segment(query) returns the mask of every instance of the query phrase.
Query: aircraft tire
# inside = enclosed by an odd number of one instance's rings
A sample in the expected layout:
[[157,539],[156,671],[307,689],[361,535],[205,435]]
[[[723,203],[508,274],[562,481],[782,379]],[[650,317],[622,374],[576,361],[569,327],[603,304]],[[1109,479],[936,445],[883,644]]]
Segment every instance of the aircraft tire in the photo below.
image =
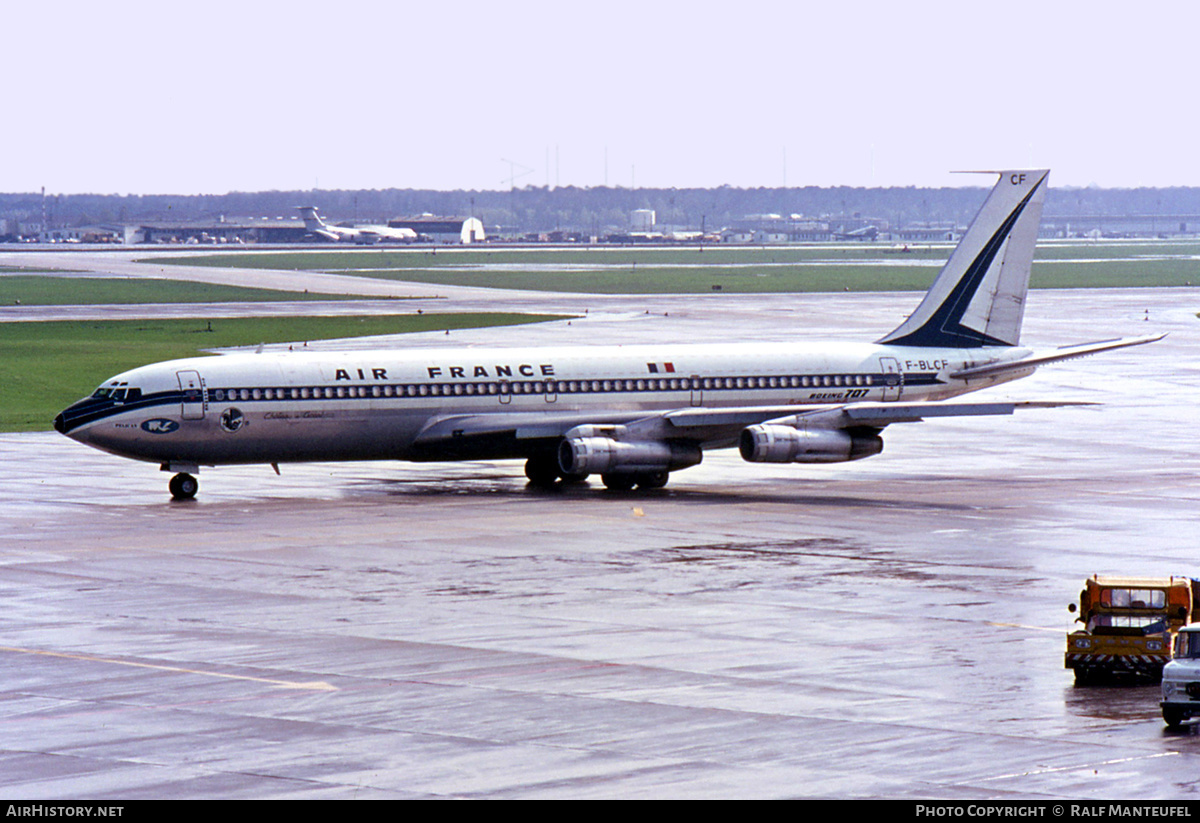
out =
[[525,475],[533,486],[548,487],[553,485],[559,477],[560,473],[556,461],[552,459],[541,459],[530,457],[525,464]]
[[189,474],[185,473],[179,473],[172,477],[169,483],[169,489],[174,500],[189,500],[194,499],[198,491],[198,482],[196,478]]
[[625,473],[601,474],[601,480],[607,489],[618,491],[626,491],[630,490],[637,484],[638,480],[636,475]]
[[637,484],[639,489],[656,489],[665,487],[669,480],[669,472],[664,470],[659,472],[654,472],[637,476]]

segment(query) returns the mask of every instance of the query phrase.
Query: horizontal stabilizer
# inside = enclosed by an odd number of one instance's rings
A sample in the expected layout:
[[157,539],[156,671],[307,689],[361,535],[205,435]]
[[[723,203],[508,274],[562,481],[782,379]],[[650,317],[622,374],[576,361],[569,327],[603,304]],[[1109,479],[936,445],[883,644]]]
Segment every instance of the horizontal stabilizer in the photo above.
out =
[[965,379],[981,377],[993,377],[1016,372],[1030,371],[1038,366],[1060,361],[1082,357],[1101,352],[1158,341],[1167,335],[1164,333],[1134,338],[1126,338],[1067,346],[1044,352],[1037,352],[1018,360],[979,365],[958,371],[949,376],[953,379]]

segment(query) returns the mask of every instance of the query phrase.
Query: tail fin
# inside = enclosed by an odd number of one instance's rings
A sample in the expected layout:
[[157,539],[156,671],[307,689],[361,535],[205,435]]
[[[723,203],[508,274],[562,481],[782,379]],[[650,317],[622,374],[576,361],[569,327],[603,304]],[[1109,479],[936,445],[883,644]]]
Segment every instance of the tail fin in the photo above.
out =
[[304,221],[306,230],[313,231],[324,228],[325,225],[322,219],[318,216],[316,207],[312,206],[303,206],[298,208]]
[[1049,170],[1004,171],[969,228],[934,281],[922,302],[907,320],[878,343],[927,347],[971,348],[989,346],[1016,346],[1019,340],[1027,289]]

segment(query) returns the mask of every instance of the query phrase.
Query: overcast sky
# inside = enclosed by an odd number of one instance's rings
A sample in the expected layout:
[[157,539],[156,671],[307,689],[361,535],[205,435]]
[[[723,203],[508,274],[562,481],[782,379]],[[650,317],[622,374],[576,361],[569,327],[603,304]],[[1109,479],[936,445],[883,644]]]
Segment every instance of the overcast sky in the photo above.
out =
[[1000,2],[706,2],[607,1],[583,4],[513,0],[430,2],[139,2],[0,2],[5,43],[0,55],[5,121],[0,133],[0,192],[223,193],[230,191],[385,188],[506,189],[510,185],[680,187],[814,185],[989,185],[991,180],[947,174],[950,170],[1051,167],[1053,186],[1200,186],[1196,58],[1200,2],[1011,0]]

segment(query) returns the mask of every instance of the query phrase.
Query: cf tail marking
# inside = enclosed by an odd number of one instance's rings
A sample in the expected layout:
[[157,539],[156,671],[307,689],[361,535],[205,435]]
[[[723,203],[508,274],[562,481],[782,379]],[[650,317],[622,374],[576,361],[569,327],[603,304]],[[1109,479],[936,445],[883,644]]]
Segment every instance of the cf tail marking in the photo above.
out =
[[919,307],[902,325],[877,342],[897,345],[960,348],[1018,345],[1033,255],[1046,190],[1047,170],[999,172],[1000,177],[972,224],[932,284]]

